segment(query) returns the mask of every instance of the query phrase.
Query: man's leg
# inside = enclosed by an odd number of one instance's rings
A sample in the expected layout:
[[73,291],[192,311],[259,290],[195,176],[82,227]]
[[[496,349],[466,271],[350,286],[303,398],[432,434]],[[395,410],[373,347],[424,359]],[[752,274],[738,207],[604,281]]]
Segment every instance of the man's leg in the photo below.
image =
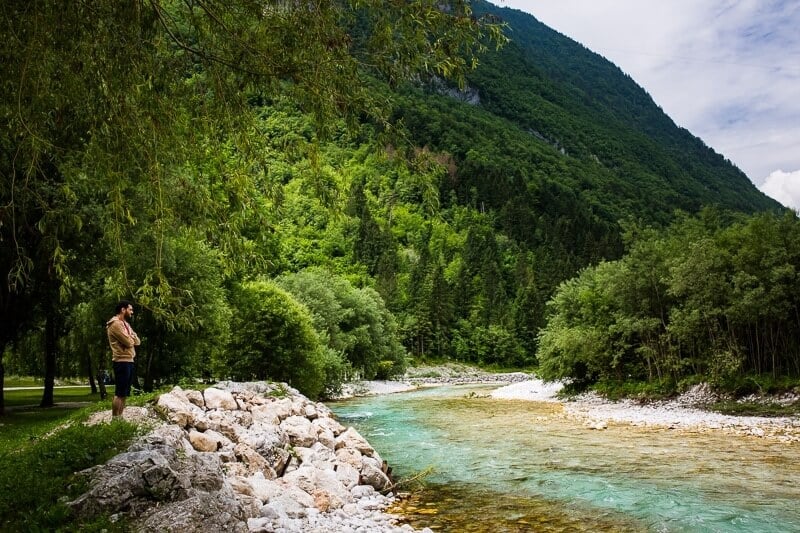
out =
[[125,397],[114,396],[112,403],[112,417],[121,417],[125,407],[126,399]]
[[122,417],[127,397],[130,393],[131,382],[133,367],[133,363],[123,362],[114,362],[115,384],[115,395],[112,404],[112,417]]

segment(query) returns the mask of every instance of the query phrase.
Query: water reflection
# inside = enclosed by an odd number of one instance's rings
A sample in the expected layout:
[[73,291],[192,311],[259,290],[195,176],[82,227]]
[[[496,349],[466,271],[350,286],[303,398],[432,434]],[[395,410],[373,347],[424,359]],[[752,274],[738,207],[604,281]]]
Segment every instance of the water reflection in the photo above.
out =
[[401,477],[433,466],[427,489],[401,505],[413,525],[453,531],[800,531],[800,513],[796,505],[800,492],[796,484],[800,470],[797,460],[799,445],[716,433],[695,433],[612,424],[604,431],[591,430],[565,415],[559,404],[490,399],[487,387],[448,387],[377,397],[356,399],[331,405],[336,414],[364,434]]

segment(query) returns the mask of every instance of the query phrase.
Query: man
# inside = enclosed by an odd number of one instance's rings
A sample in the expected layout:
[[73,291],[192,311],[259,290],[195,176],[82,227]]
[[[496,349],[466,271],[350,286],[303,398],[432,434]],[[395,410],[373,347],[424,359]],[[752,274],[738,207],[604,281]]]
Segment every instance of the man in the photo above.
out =
[[112,352],[112,359],[115,382],[115,394],[112,404],[112,418],[122,417],[127,397],[130,395],[134,369],[135,347],[140,345],[140,339],[132,329],[128,321],[134,314],[133,304],[126,300],[122,300],[115,307],[116,315],[106,322],[107,335]]

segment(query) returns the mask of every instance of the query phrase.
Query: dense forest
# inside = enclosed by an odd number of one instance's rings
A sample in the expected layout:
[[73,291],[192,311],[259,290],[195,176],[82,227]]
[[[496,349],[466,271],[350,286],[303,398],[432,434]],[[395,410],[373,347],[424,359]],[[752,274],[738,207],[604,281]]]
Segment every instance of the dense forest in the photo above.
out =
[[606,380],[679,380],[707,374],[720,382],[749,374],[798,375],[798,251],[796,217],[759,192],[736,167],[670,120],[641,88],[615,66],[522,13],[485,4],[366,1],[307,5],[239,0],[231,2],[108,2],[64,8],[57,2],[6,2],[2,10],[2,47],[0,229],[0,372],[46,376],[51,402],[54,376],[92,376],[109,365],[104,326],[119,298],[133,299],[138,309],[134,326],[143,341],[137,357],[138,380],[146,390],[189,377],[286,380],[313,397],[333,393],[345,379],[397,376],[412,358],[445,358],[500,367],[536,368],[549,377],[589,384]]

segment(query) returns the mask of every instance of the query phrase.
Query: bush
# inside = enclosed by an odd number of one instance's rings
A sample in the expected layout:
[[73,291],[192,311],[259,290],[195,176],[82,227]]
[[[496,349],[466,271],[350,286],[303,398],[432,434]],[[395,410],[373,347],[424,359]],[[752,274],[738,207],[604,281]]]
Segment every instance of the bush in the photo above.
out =
[[[406,368],[405,352],[398,339],[397,328],[394,317],[387,309],[381,296],[371,288],[356,288],[347,279],[320,268],[310,268],[298,273],[287,274],[278,278],[275,283],[289,292],[308,309],[319,337],[327,347],[342,355],[351,367],[365,379],[373,379],[381,372],[395,374],[402,373]],[[379,367],[386,361],[391,361],[391,368],[383,370]]]
[[318,398],[325,388],[326,366],[334,365],[329,353],[322,351],[308,311],[289,294],[270,281],[244,283],[233,290],[232,299],[234,310],[231,331],[231,342],[225,354],[216,360],[216,373],[238,380],[266,380],[285,381],[310,398]]

